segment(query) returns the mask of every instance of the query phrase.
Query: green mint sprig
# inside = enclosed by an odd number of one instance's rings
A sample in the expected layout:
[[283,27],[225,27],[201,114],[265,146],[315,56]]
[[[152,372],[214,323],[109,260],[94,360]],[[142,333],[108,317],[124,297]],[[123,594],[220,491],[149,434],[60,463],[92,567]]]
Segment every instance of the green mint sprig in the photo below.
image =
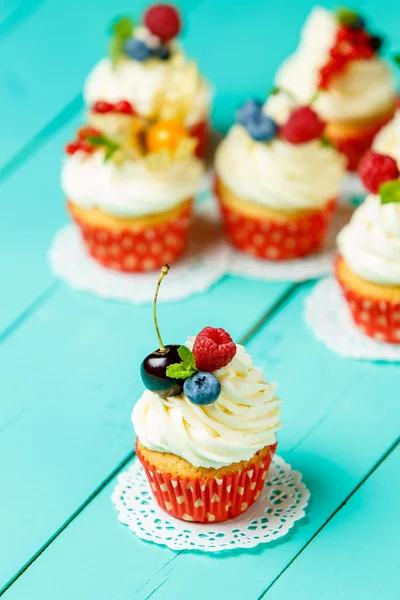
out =
[[328,137],[324,136],[323,135],[320,139],[320,140],[322,147],[333,147],[333,143],[332,142]]
[[393,60],[397,66],[400,66],[400,53],[397,54],[393,56]]
[[337,20],[339,24],[345,27],[354,27],[358,25],[359,21],[359,15],[354,11],[344,7],[342,7],[337,10],[336,15]]
[[388,181],[382,184],[379,189],[379,193],[382,206],[383,205],[391,203],[400,203],[400,180],[394,180],[392,181]]
[[124,48],[126,40],[132,36],[134,28],[134,22],[130,17],[124,16],[113,21],[110,26],[111,38],[109,50],[112,63],[114,67],[119,59],[124,53]]
[[120,147],[120,146],[102,134],[92,136],[88,136],[87,141],[92,145],[96,147],[100,147],[105,149],[105,156],[104,161],[107,162]]
[[167,377],[174,379],[185,379],[189,377],[198,371],[193,353],[185,346],[179,346],[178,353],[183,362],[169,365],[166,371]]

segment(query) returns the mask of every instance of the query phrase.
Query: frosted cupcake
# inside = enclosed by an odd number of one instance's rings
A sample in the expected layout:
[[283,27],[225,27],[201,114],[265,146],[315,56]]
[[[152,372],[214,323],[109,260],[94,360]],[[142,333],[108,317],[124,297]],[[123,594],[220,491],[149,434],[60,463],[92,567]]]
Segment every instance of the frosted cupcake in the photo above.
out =
[[181,28],[180,15],[173,6],[166,4],[157,4],[148,8],[144,15],[143,24],[134,28],[131,18],[125,17],[113,23],[110,57],[102,59],[94,68],[88,77],[84,90],[85,101],[90,110],[90,123],[112,137],[130,128],[132,115],[137,114],[151,121],[170,119],[179,120],[197,141],[196,152],[198,156],[203,157],[206,149],[210,99],[211,95],[209,86],[199,73],[196,63],[186,58],[176,41]]
[[323,244],[336,203],[341,181],[345,173],[344,158],[326,142],[324,135],[325,126],[311,107],[297,107],[290,96],[282,92],[270,97],[264,106],[255,101],[247,101],[238,112],[236,122],[218,148],[215,161],[216,179],[216,193],[220,203],[227,238],[237,249],[262,259],[283,260],[298,258],[319,250]]
[[[276,433],[279,428],[279,401],[275,395],[276,384],[266,382],[261,369],[253,366],[251,358],[243,347],[234,343],[228,333],[220,328],[205,327],[195,338],[189,338],[185,346],[174,345],[164,346],[159,336],[160,347],[142,362],[141,373],[146,389],[133,410],[132,419],[137,438],[136,453],[143,465],[153,493],[159,505],[172,516],[189,521],[218,522],[237,517],[248,509],[260,496],[276,446]],[[168,270],[167,264],[159,281]]]
[[376,152],[388,155],[394,158],[400,166],[400,110],[397,110],[393,119],[386,125],[381,130],[376,137],[373,144],[373,148]]
[[394,159],[371,151],[363,159],[360,165],[360,174],[364,184],[370,192],[363,204],[356,210],[349,224],[343,229],[338,238],[339,257],[336,264],[336,275],[349,305],[354,322],[365,334],[378,340],[393,343],[400,343],[400,187],[399,170]]
[[306,23],[301,36],[301,42],[295,53],[285,61],[279,70],[276,79],[276,85],[290,92],[301,102],[308,102],[315,97],[314,106],[320,117],[328,123],[326,135],[347,157],[349,170],[355,170],[361,157],[370,147],[374,137],[381,127],[391,119],[395,111],[396,97],[393,77],[387,65],[379,56],[382,39],[367,32],[364,19],[352,11],[341,9],[334,13],[322,8],[315,8]]
[[179,258],[184,250],[188,237],[192,211],[192,199],[198,187],[203,171],[202,163],[194,154],[196,142],[179,122],[171,121],[161,121],[148,127],[141,119],[135,132],[126,143],[120,144],[91,127],[80,129],[77,139],[66,146],[67,155],[62,172],[62,184],[67,200],[68,210],[80,229],[88,251],[93,258],[107,268],[128,272],[138,272],[158,269],[166,260],[173,262]]

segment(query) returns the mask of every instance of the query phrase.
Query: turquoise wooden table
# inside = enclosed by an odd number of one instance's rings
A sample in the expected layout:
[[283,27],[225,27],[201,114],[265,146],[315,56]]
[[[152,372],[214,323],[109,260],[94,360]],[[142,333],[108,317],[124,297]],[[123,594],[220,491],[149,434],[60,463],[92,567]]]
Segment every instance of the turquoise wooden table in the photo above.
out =
[[[205,294],[162,306],[164,339],[179,340],[209,324],[226,328],[237,341],[244,340],[256,364],[262,365],[269,380],[279,381],[279,395],[284,401],[279,453],[302,473],[313,497],[306,516],[283,540],[251,550],[211,555],[173,551],[139,540],[118,522],[110,497],[118,474],[134,459],[130,411],[141,390],[137,367],[149,348],[148,331],[151,307],[106,302],[72,290],[51,276],[45,255],[54,231],[67,221],[58,177],[63,145],[83,118],[81,89],[86,73],[103,52],[106,42],[106,25],[115,14],[140,13],[144,2],[123,0],[0,0],[0,292],[0,593],[7,600],[203,599],[338,599],[343,600],[400,598],[400,526],[398,506],[400,458],[398,440],[400,417],[400,366],[341,359],[315,340],[302,319],[303,303],[314,284],[266,283],[226,277]],[[198,58],[203,71],[215,84],[214,126],[226,130],[240,101],[248,95],[266,95],[279,62],[295,47],[301,24],[313,4],[310,0],[277,2],[262,0],[187,0],[180,2],[190,34],[183,37],[188,53]],[[380,0],[351,3],[373,17],[377,30],[386,31],[394,49],[399,50],[399,3]]]

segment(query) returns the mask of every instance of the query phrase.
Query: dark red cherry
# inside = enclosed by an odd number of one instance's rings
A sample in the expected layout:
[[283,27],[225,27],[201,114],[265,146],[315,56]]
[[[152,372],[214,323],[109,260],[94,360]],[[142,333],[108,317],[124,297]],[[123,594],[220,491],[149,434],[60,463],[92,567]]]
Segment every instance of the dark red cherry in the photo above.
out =
[[168,366],[172,364],[180,363],[181,359],[178,353],[179,345],[166,345],[163,351],[159,349],[148,355],[142,362],[140,371],[142,380],[146,388],[163,397],[180,395],[182,393],[184,380],[173,379],[166,376],[166,371]]

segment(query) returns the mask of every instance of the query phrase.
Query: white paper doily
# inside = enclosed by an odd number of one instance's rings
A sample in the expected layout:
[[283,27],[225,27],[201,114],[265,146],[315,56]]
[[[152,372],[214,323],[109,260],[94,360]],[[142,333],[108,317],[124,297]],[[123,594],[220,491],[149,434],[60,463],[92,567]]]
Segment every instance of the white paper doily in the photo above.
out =
[[290,260],[286,261],[271,261],[255,258],[232,250],[232,258],[229,268],[229,272],[243,277],[268,281],[286,281],[301,282],[310,279],[316,278],[331,273],[333,269],[333,262],[337,252],[336,247],[336,237],[339,232],[350,219],[353,209],[347,202],[341,202],[333,218],[324,248],[319,252],[301,259]]
[[[138,303],[148,302],[153,299],[155,283],[159,272],[132,274],[122,273],[104,268],[88,255],[77,226],[70,224],[56,233],[49,252],[49,258],[52,271],[76,289],[93,293],[101,297]],[[183,258],[176,263],[164,281],[162,291],[159,297],[160,302],[177,300],[206,290],[226,273],[231,255],[230,249],[223,240],[220,226],[209,212],[206,205],[200,205],[194,220],[189,246]]]
[[238,518],[221,523],[209,524],[190,523],[173,518],[159,508],[151,493],[147,479],[140,462],[136,459],[129,470],[118,476],[118,483],[113,492],[112,499],[119,513],[118,519],[142,539],[166,546],[174,550],[197,550],[208,552],[254,547],[262,543],[273,541],[286,534],[298,519],[302,519],[310,495],[299,472],[295,471],[279,456],[275,456],[270,467],[263,491],[257,502]]
[[350,311],[336,280],[331,277],[317,283],[310,296],[306,299],[305,308],[305,318],[317,338],[324,342],[329,348],[344,357],[349,358],[392,361],[400,361],[400,345],[390,344],[376,341],[363,334],[353,322]]

